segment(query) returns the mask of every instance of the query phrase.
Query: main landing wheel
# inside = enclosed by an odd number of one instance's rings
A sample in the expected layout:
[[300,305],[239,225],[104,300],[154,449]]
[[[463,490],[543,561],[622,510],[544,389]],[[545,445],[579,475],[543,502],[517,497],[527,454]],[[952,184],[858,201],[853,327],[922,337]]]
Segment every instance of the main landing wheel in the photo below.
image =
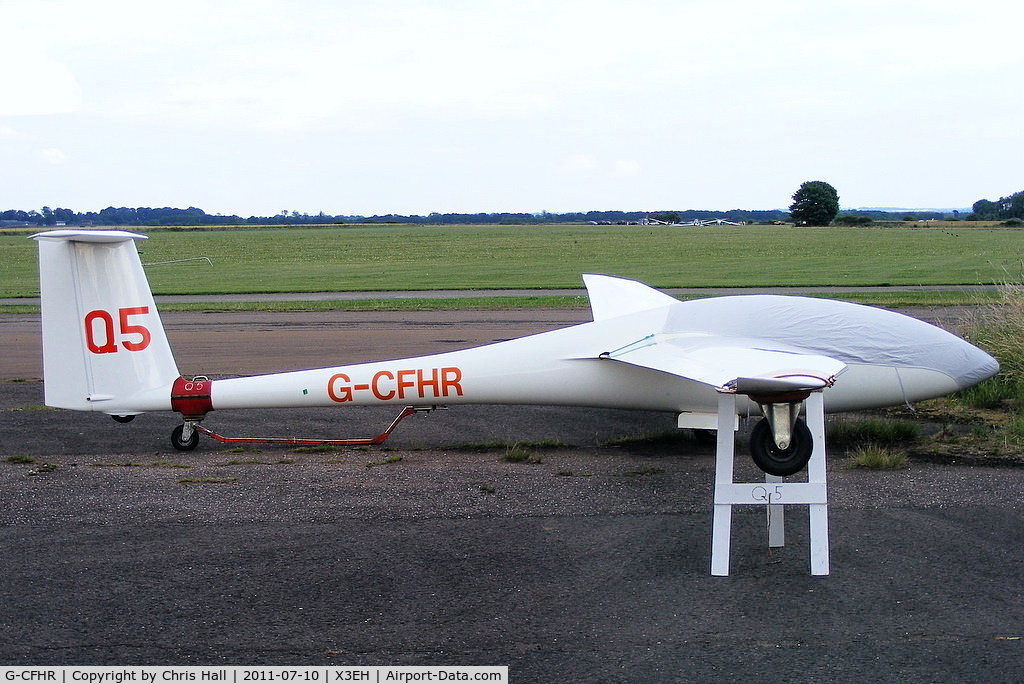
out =
[[191,434],[187,441],[182,438],[184,429],[184,425],[179,425],[172,430],[171,437],[171,442],[174,448],[180,451],[191,451],[198,445],[199,439],[199,433],[192,429]]
[[762,419],[755,425],[750,438],[750,454],[756,465],[766,473],[777,476],[787,476],[795,474],[805,467],[809,460],[813,449],[813,439],[810,431],[803,419],[798,419],[793,429],[791,441],[787,449],[779,449],[775,443],[771,428],[767,420]]

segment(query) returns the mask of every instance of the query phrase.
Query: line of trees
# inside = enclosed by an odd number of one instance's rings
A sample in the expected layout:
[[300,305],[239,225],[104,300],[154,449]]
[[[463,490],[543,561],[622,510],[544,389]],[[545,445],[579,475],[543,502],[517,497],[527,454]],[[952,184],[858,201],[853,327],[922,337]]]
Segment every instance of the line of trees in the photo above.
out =
[[[252,216],[245,218],[235,215],[209,214],[199,208],[108,207],[98,212],[77,212],[70,209],[44,207],[38,211],[8,210],[0,212],[0,226],[154,226],[283,225],[323,225],[357,223],[402,223],[432,225],[486,224],[507,225],[526,225],[572,223],[622,224],[635,223],[645,218],[656,218],[663,221],[679,223],[719,218],[738,223],[769,223],[791,221],[791,213],[784,210],[675,210],[651,212],[639,211],[599,211],[556,213],[431,213],[425,216],[393,214],[367,216],[349,215],[308,214],[295,211],[283,211],[273,216]],[[843,211],[844,215],[856,215],[878,220],[893,220],[894,214],[881,211]],[[946,216],[937,212],[916,212],[917,220],[941,219]],[[983,219],[976,203],[975,210],[979,220]],[[1018,193],[1019,198],[1024,203],[1024,193]]]
[[637,222],[646,217],[682,222],[698,219],[721,218],[737,222],[765,222],[782,221],[788,218],[787,212],[780,210],[735,210],[721,211],[699,210],[650,212],[602,211],[559,213],[537,213],[431,213],[427,215],[411,215],[391,214],[367,216],[357,215],[329,215],[322,212],[313,215],[296,211],[283,211],[273,216],[252,216],[245,218],[235,215],[211,215],[196,207],[187,208],[109,207],[97,212],[78,212],[68,209],[43,207],[41,211],[8,210],[0,212],[0,223],[8,225],[66,226],[206,226],[229,225],[319,225],[357,223],[401,223],[441,225],[477,224],[520,225],[527,224],[594,223],[624,224]]
[[43,207],[41,211],[6,210],[0,213],[0,224],[23,224],[41,226],[87,226],[92,225],[115,226],[129,225],[136,226],[155,226],[176,225],[181,226],[232,225],[245,222],[237,216],[210,215],[200,209],[193,207],[187,209],[169,208],[122,208],[109,207],[98,212],[87,212],[81,213],[68,209]]

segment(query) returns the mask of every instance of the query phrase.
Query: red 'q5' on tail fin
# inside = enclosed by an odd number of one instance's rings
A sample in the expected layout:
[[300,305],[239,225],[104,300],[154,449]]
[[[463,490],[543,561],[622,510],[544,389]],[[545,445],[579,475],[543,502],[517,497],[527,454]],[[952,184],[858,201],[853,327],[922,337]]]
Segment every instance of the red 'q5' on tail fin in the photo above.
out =
[[48,406],[123,415],[170,408],[170,387],[179,375],[134,242],[146,238],[142,235],[120,231],[57,230],[32,235],[39,247],[45,402]]

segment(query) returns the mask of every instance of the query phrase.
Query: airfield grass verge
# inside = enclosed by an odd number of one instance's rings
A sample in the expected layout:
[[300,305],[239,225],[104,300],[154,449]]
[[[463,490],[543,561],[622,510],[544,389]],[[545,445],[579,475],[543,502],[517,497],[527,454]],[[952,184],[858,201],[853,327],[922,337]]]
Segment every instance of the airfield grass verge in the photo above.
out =
[[[479,296],[473,294],[462,297],[418,297],[279,301],[261,298],[255,293],[251,301],[210,302],[159,302],[158,307],[161,312],[211,313],[255,311],[272,312],[311,312],[334,311],[369,312],[402,311],[493,311],[523,309],[586,309],[590,305],[587,296],[581,295]],[[984,306],[998,304],[1000,294],[994,290],[963,290],[951,285],[949,289],[928,290],[842,291],[800,293],[805,296],[833,299],[887,308]],[[20,304],[14,305],[0,304],[0,314],[39,314],[39,305]],[[710,292],[675,296],[682,301],[712,296]],[[785,290],[774,290],[778,294],[785,294]]]
[[[935,285],[992,284],[1015,277],[1020,273],[1021,229],[963,222],[936,224],[889,224],[866,227],[724,226],[427,226],[393,225],[269,228],[247,227],[215,231],[158,231],[127,227],[149,235],[139,246],[150,283],[157,294],[435,290],[452,289],[579,288],[581,273],[606,273],[639,280],[655,287],[737,287]],[[20,235],[0,235],[1,297],[27,297],[39,294],[35,243]],[[210,258],[212,266],[201,262],[166,264],[162,262],[201,257]]]
[[291,301],[258,300],[238,302],[203,302],[165,303],[158,305],[161,311],[212,313],[239,311],[308,311],[312,312],[325,311],[377,312],[384,311],[433,311],[535,309],[545,308],[558,309],[586,308],[589,300],[583,295],[575,296],[484,296],[468,295],[464,297],[417,297]]

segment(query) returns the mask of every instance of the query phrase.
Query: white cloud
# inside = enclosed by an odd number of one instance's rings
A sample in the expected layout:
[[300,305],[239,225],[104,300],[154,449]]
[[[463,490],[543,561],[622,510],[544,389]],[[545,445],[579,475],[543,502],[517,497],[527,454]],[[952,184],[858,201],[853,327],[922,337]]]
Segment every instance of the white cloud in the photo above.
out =
[[37,49],[17,47],[8,44],[0,53],[0,94],[0,115],[5,117],[60,114],[78,111],[81,106],[81,89],[75,77],[65,63],[48,55]]
[[17,130],[9,126],[0,124],[0,139],[15,140],[30,140],[31,136],[23,132]]
[[62,165],[68,161],[69,157],[66,153],[59,149],[55,148],[47,148],[39,151],[40,158],[45,162],[52,165]]
[[611,176],[618,178],[624,178],[636,176],[640,174],[642,169],[640,163],[634,160],[620,160],[615,162]]
[[570,176],[591,176],[597,173],[601,170],[601,163],[597,156],[592,154],[573,154],[563,159],[556,169],[558,173]]
[[564,158],[555,166],[555,171],[558,175],[569,178],[584,179],[592,179],[596,177],[604,179],[623,179],[638,176],[642,169],[641,164],[635,160],[617,160],[609,164],[601,160],[596,154],[571,154]]

